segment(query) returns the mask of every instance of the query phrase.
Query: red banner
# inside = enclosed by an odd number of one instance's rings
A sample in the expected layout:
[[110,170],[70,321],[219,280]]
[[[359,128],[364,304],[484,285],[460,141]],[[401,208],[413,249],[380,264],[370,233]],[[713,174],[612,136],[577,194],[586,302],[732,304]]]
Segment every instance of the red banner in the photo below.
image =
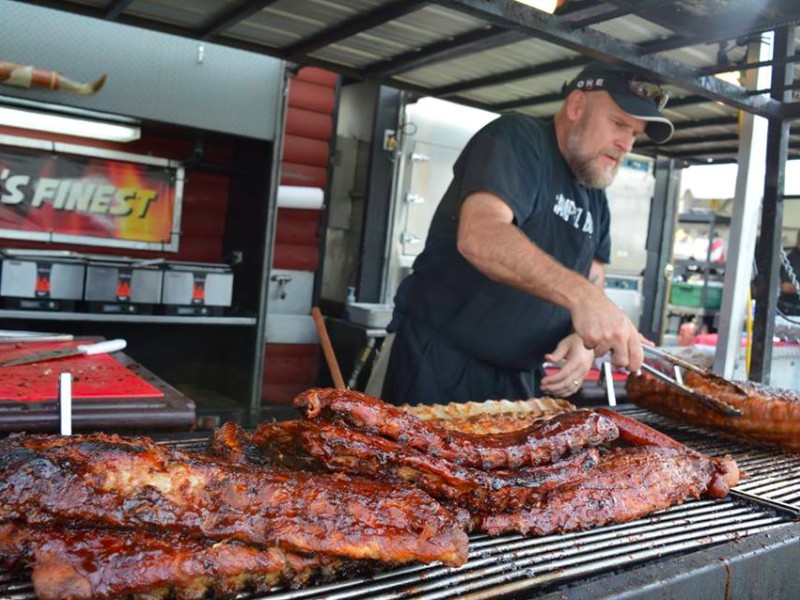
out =
[[55,154],[43,150],[2,146],[0,153],[0,237],[39,239],[58,239],[103,245],[103,240],[116,240],[112,245],[136,247],[170,245],[172,232],[178,230],[175,220],[177,203],[176,184],[176,169],[164,166],[62,153]]

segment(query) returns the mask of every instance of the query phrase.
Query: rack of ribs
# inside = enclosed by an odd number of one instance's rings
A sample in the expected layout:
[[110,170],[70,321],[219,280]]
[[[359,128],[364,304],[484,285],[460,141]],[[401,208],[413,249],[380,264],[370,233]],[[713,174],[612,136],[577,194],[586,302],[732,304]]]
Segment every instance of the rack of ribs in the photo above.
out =
[[632,520],[685,501],[689,497],[699,497],[709,491],[709,485],[718,470],[713,461],[696,453],[673,448],[652,446],[615,449],[583,478],[560,486],[544,495],[538,504],[521,510],[505,513],[495,512],[474,516],[475,529],[494,535],[515,532],[525,535],[548,535]]
[[323,554],[303,555],[284,551],[274,547],[262,549],[231,541],[218,542],[179,535],[100,529],[34,527],[11,523],[0,524],[0,563],[7,568],[24,566],[32,569],[32,579],[38,600],[108,600],[134,595],[154,600],[176,597],[184,600],[206,598],[210,591],[215,597],[232,596],[243,591],[262,592],[279,585],[294,587],[326,581],[373,567],[370,561],[351,561]]
[[700,393],[715,397],[740,410],[741,416],[726,416],[709,409],[686,394],[647,374],[629,376],[627,382],[627,395],[629,400],[654,412],[696,425],[710,427],[732,435],[753,441],[770,443],[794,450],[800,450],[800,393],[788,390],[783,390],[751,382],[737,382],[736,387],[710,372],[707,376],[687,370],[684,374],[684,384]]
[[455,567],[466,562],[468,547],[464,514],[450,512],[425,493],[411,486],[334,474],[315,474],[272,468],[232,465],[157,445],[145,438],[128,438],[99,434],[67,437],[15,434],[0,441],[0,521],[16,520],[35,525],[74,524],[156,531],[170,531],[218,540],[232,540],[298,552],[318,552],[356,559],[374,559],[392,564],[438,561]]
[[549,465],[534,467],[525,467],[511,471],[486,471],[460,466],[452,462],[420,452],[391,440],[363,433],[338,424],[324,423],[309,423],[301,434],[306,449],[331,470],[379,478],[389,477],[414,484],[435,498],[445,499],[474,512],[514,510],[526,506],[560,484],[579,478],[596,465],[599,459],[599,452],[595,449],[584,450],[569,458]]
[[578,410],[560,414],[522,430],[490,435],[472,434],[448,430],[422,421],[402,410],[377,399],[358,392],[327,388],[318,388],[303,392],[295,398],[294,403],[308,419],[325,418],[343,421],[353,428],[388,438],[421,452],[450,461],[458,465],[486,470],[515,468],[551,463],[566,455],[589,446],[596,446],[614,440],[618,434],[617,426],[608,418],[589,410]]

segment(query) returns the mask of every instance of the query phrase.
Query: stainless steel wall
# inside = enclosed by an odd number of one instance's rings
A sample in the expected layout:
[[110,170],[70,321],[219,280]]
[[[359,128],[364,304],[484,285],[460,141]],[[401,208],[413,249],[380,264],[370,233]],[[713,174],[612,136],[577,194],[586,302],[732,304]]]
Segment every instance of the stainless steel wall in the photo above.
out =
[[0,20],[3,32],[0,36],[0,60],[57,71],[75,81],[86,82],[106,72],[109,80],[97,96],[84,97],[65,92],[0,85],[0,94],[238,135],[265,140],[275,140],[277,107],[281,99],[283,61],[275,58],[105,21],[6,0],[0,0]]

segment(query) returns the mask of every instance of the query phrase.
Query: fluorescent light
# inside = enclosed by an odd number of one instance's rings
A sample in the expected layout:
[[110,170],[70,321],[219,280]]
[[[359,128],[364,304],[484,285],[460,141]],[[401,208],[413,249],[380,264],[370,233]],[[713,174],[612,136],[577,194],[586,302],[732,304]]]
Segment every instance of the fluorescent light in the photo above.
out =
[[565,4],[565,0],[515,0],[518,2],[547,13],[552,14],[562,5]]
[[138,126],[113,123],[57,115],[5,107],[0,107],[0,125],[15,127],[68,135],[112,141],[127,142],[138,140],[142,134]]

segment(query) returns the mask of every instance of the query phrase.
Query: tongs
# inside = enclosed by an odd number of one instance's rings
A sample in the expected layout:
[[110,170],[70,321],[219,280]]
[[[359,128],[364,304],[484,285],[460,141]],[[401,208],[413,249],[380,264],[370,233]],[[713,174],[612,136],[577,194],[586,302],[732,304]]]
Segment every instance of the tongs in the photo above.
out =
[[721,381],[728,387],[736,392],[746,396],[746,392],[738,386],[695,365],[676,356],[648,346],[643,346],[645,353],[671,364],[674,368],[675,378],[646,363],[642,363],[642,369],[675,388],[688,395],[708,408],[727,416],[735,417],[742,416],[742,411],[719,399],[699,392],[685,385],[680,378],[680,372],[676,367],[692,371],[707,377],[712,377]]

